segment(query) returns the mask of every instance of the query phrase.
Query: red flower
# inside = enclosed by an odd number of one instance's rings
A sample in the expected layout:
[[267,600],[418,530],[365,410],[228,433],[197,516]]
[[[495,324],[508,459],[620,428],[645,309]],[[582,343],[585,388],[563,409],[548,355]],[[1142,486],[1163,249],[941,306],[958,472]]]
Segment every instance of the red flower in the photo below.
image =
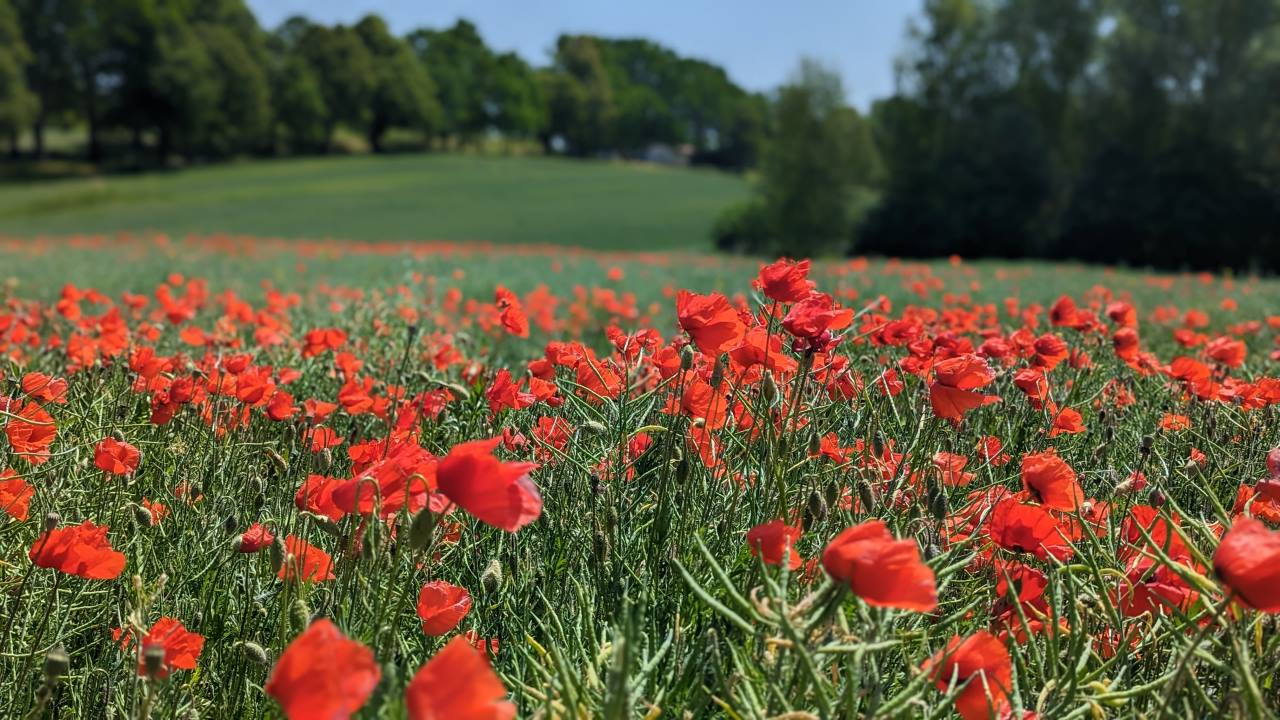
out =
[[1053,422],[1048,434],[1050,438],[1063,434],[1077,434],[1085,432],[1085,427],[1082,416],[1079,412],[1071,408],[1056,409],[1051,406],[1050,411],[1053,416]]
[[5,429],[6,436],[15,454],[32,464],[41,464],[48,461],[50,457],[49,450],[55,439],[57,431],[53,418],[38,405],[34,403],[27,403],[14,414],[18,417],[10,417]]
[[1007,497],[996,504],[987,521],[988,535],[995,544],[1010,551],[1032,553],[1044,560],[1051,555],[1063,560],[1073,554],[1069,535],[1060,525],[1057,519],[1045,507],[1024,503],[1019,497]]
[[453,630],[470,611],[472,604],[472,599],[467,589],[442,581],[431,581],[424,585],[419,594],[417,604],[417,613],[423,622],[423,633],[433,636],[441,636]]
[[1260,521],[1250,516],[1239,516],[1223,537],[1213,556],[1214,569],[1219,578],[1231,589],[1235,598],[1246,606],[1269,613],[1280,613],[1280,533],[1271,531]]
[[870,605],[929,612],[937,607],[936,579],[933,571],[921,561],[918,547],[914,540],[896,540],[882,521],[874,520],[846,529],[825,547],[822,558],[823,567],[833,578],[849,584],[852,590]]
[[500,312],[501,322],[507,332],[518,337],[529,337],[529,323],[519,299],[514,293],[502,286],[498,286],[495,291],[495,304]]
[[0,473],[0,512],[4,512],[19,521],[24,521],[28,518],[30,501],[34,494],[34,489],[20,476],[14,470],[8,469]]
[[111,547],[107,538],[108,528],[87,521],[80,525],[53,529],[40,535],[34,542],[29,552],[29,558],[37,566],[88,579],[112,580],[121,574],[125,566],[125,556]]
[[326,552],[293,535],[288,535],[285,540],[287,556],[278,573],[279,579],[320,582],[335,579],[332,569],[332,559]]
[[304,339],[305,344],[302,353],[303,357],[311,357],[330,350],[335,350],[342,347],[347,342],[347,334],[342,330],[330,328],[331,329],[317,329],[307,332]]
[[699,295],[682,289],[677,295],[677,313],[679,324],[689,335],[700,350],[708,355],[717,356],[738,346],[744,338],[746,327],[726,297],[718,293]]
[[970,353],[957,356],[937,363],[934,367],[935,381],[929,387],[931,405],[936,415],[958,423],[968,411],[987,403],[997,401],[998,397],[988,397],[973,391],[992,382],[994,374],[984,359],[977,355]]
[[318,619],[292,641],[276,662],[264,691],[278,701],[289,720],[344,720],[363,706],[380,679],[380,670],[370,649],[348,638],[328,619]]
[[457,636],[419,670],[406,688],[405,695],[410,720],[511,720],[516,714],[516,706],[505,699],[507,692],[500,679],[493,673],[484,655],[470,644],[464,636]]
[[803,532],[802,528],[787,525],[783,520],[779,519],[754,526],[747,534],[746,538],[752,555],[762,557],[765,563],[771,565],[782,565],[784,560],[790,570],[795,570],[801,565],[802,559],[794,549],[794,545],[800,538]]
[[1048,452],[1028,454],[1023,457],[1021,472],[1023,487],[1045,507],[1066,511],[1073,511],[1079,508],[1084,499],[1084,494],[1077,481],[1077,476],[1071,467],[1054,452],[1051,448]]
[[954,635],[945,647],[924,664],[924,670],[929,673],[937,688],[944,691],[951,687],[954,680],[956,686],[964,688],[956,698],[956,710],[964,720],[989,720],[994,717],[1002,717],[1009,707],[1008,697],[1012,684],[1011,660],[1005,645],[987,631],[980,631],[964,639]]
[[844,329],[852,323],[854,312],[850,309],[836,307],[834,298],[824,293],[815,293],[792,306],[782,322],[784,329],[798,339],[812,341],[820,339],[825,335]]
[[274,541],[274,536],[267,527],[259,523],[254,523],[243,533],[239,537],[236,546],[237,552],[246,553],[255,553],[266,547],[270,546]]
[[188,631],[179,620],[168,617],[162,617],[155,623],[142,640],[138,659],[137,674],[146,677],[145,655],[149,648],[158,647],[163,649],[163,660],[156,677],[160,678],[167,677],[171,670],[194,670],[205,643],[204,636]]
[[141,455],[137,448],[128,443],[119,441],[109,436],[98,443],[94,451],[94,460],[95,466],[104,472],[114,475],[122,476],[134,473],[139,463]]
[[454,446],[437,467],[438,489],[452,501],[483,522],[508,531],[513,532],[535,520],[541,514],[542,498],[528,475],[539,465],[529,462],[502,462],[491,453],[502,440],[498,437],[493,439],[471,441]]
[[31,372],[24,375],[21,381],[22,390],[29,397],[41,403],[49,403],[64,404],[68,401],[66,397],[68,386],[66,379],[55,378],[36,372]]
[[811,263],[807,258],[798,262],[785,258],[781,258],[773,263],[762,267],[753,285],[759,289],[769,298],[778,302],[791,303],[803,300],[813,292],[815,284],[807,278]]

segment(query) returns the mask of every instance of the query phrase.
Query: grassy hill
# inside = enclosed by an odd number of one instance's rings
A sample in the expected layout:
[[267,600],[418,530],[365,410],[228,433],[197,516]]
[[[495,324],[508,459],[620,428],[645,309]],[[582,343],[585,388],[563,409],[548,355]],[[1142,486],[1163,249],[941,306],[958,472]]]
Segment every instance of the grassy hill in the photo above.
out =
[[452,155],[403,155],[272,160],[192,169],[179,172],[0,185],[0,234],[18,236],[156,230],[173,234],[226,232],[275,237],[338,238],[371,241],[420,240],[481,241],[499,243],[544,243],[615,249],[705,248],[711,223],[720,210],[746,195],[746,184],[738,177],[713,171],[545,158],[499,158]]

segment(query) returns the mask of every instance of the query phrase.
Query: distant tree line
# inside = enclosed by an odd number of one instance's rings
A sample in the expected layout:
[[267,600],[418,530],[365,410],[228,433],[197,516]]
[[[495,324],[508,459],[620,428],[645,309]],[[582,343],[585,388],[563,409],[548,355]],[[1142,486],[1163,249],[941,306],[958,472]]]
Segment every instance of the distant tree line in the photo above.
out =
[[419,29],[398,37],[374,14],[353,25],[323,25],[295,16],[270,33],[261,28],[242,0],[0,0],[0,138],[8,138],[11,154],[47,155],[47,130],[72,126],[86,130],[86,158],[100,162],[112,151],[106,138],[124,138],[123,147],[134,157],[156,162],[217,159],[237,155],[329,152],[340,128],[362,134],[371,150],[383,150],[390,130],[406,130],[428,147],[469,145],[490,137],[541,143],[549,150],[577,156],[641,152],[654,143],[689,146],[693,160],[741,170],[755,163],[764,129],[768,101],[733,84],[723,69],[644,40],[561,36],[548,67],[533,67],[513,53],[497,53],[486,45],[474,25],[462,19],[448,29]]
[[[898,91],[874,105],[868,119],[873,141],[866,144],[860,124],[844,129],[827,90],[832,74],[810,66],[780,91],[772,106],[777,127],[763,154],[762,178],[753,202],[728,211],[716,228],[717,242],[724,248],[797,255],[847,251],[898,256],[1039,257],[1158,266],[1280,270],[1280,0],[926,0],[922,18],[909,25],[907,50],[896,63]],[[869,185],[881,191],[879,202],[867,207],[856,191]]]

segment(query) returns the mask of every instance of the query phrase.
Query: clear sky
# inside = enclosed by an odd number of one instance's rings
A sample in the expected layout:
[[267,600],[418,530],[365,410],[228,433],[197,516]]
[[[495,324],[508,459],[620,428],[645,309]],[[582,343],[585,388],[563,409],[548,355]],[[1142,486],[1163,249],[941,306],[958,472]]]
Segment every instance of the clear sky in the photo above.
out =
[[419,27],[445,27],[461,17],[472,20],[490,46],[500,51],[514,50],[532,64],[545,65],[557,35],[564,32],[649,38],[685,54],[722,64],[737,83],[751,90],[770,90],[785,81],[802,56],[810,56],[841,71],[851,103],[863,109],[893,91],[892,59],[901,50],[907,18],[918,13],[923,0],[645,0],[637,3],[620,0],[246,0],[264,27],[273,28],[290,15],[301,14],[323,23],[354,22],[370,11],[382,15],[397,34]]

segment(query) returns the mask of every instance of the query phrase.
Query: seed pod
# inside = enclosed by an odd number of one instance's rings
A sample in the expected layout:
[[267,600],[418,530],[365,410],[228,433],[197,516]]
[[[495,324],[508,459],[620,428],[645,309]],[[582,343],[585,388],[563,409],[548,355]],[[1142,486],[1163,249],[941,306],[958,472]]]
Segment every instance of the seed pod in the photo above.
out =
[[158,678],[164,667],[165,650],[162,645],[149,645],[144,648],[143,657],[143,663],[145,671],[148,677],[153,679]]
[[804,529],[808,530],[821,521],[826,518],[828,511],[828,506],[822,495],[815,490],[809,495],[803,520]]
[[496,558],[491,560],[481,575],[481,585],[484,591],[489,594],[496,592],[501,585],[503,580],[503,573],[501,565]]
[[70,664],[70,660],[69,656],[62,645],[57,645],[50,649],[46,654],[43,668],[46,676],[50,682],[55,682],[61,677],[65,675],[69,672]]
[[414,516],[409,529],[409,545],[412,550],[421,550],[425,548],[432,542],[435,526],[435,518],[429,508],[425,508]]
[[237,643],[245,659],[264,666],[270,664],[270,659],[268,654],[262,646],[256,643],[249,641],[242,641]]
[[694,351],[691,345],[686,345],[681,348],[680,355],[680,367],[682,371],[687,371],[692,368],[695,358]]
[[807,452],[809,456],[818,456],[821,452],[821,444],[822,438],[815,432],[809,436]]
[[864,512],[870,512],[874,510],[877,504],[875,493],[869,482],[862,480],[857,483],[857,488],[860,502]]
[[229,534],[236,532],[238,528],[238,522],[235,514],[231,513],[224,519],[223,528],[224,533]]
[[61,523],[62,519],[60,515],[56,512],[50,512],[45,516],[44,523],[45,532],[51,531],[57,527]]
[[779,396],[779,390],[773,375],[769,369],[764,370],[761,385],[762,396],[766,403],[771,406],[776,403]]
[[264,453],[280,473],[287,472],[289,467],[287,461],[275,450],[271,448],[265,448]]

